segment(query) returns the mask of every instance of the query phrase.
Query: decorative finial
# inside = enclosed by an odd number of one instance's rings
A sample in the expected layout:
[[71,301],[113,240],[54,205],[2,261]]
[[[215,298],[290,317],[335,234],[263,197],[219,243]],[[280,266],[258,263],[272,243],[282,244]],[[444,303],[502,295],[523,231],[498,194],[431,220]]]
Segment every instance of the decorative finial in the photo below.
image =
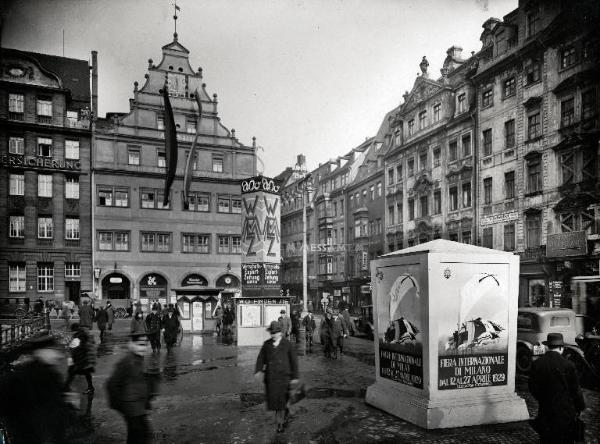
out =
[[426,58],[426,56],[423,56],[422,60],[419,66],[420,66],[421,72],[422,72],[422,76],[426,76],[425,77],[428,75],[427,70],[429,63]]
[[136,81],[134,81],[134,92],[137,92],[138,90],[138,82]]
[[252,138],[253,144],[252,143],[253,147],[256,147],[256,138],[254,135]]
[[148,66],[149,64],[148,68],[151,69],[153,66],[153,61],[150,57],[150,59],[148,59]]
[[231,132],[233,140],[234,138],[235,140],[235,129],[232,128]]
[[216,93],[214,93],[213,96],[214,102],[217,102],[217,97],[218,97]]
[[203,71],[202,67],[198,67],[198,70],[197,71],[200,78],[204,77],[203,76]]
[[176,0],[174,3],[174,17],[173,15],[174,23],[174,32],[173,37],[174,35],[174,41],[177,41],[178,37],[177,30],[177,21],[178,17],[177,15],[177,11],[181,11],[180,7],[176,4]]

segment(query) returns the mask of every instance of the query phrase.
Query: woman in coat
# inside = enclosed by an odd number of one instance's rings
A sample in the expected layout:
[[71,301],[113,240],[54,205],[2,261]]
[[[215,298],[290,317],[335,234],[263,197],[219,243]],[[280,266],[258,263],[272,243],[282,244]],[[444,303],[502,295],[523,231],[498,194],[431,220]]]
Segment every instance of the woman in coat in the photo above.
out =
[[140,334],[146,334],[146,326],[142,312],[136,312],[131,322],[130,329],[131,334],[137,335]]
[[94,394],[94,388],[92,382],[92,375],[96,362],[96,351],[93,338],[86,328],[75,323],[71,325],[71,329],[74,333],[69,346],[72,362],[69,366],[67,380],[65,384],[65,391],[69,391],[71,383],[76,375],[84,375],[88,386],[86,394]]
[[331,310],[326,310],[325,315],[321,323],[320,328],[320,335],[321,343],[323,347],[325,357],[330,358],[334,357],[335,350],[337,341],[337,336],[335,332],[334,323]]
[[298,367],[296,353],[291,343],[283,337],[281,324],[277,321],[272,321],[268,330],[272,338],[264,342],[257,359],[255,370],[255,378],[264,380],[267,406],[268,410],[274,410],[277,423],[277,432],[282,432],[289,415],[288,405],[290,384],[298,383]]

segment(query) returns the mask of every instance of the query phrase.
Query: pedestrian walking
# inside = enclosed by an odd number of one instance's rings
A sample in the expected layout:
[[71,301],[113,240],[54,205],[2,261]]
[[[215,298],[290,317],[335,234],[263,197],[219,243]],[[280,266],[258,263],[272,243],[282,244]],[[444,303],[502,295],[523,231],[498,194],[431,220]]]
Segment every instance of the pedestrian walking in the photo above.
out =
[[178,318],[175,314],[174,308],[168,308],[168,312],[163,319],[162,324],[164,331],[164,341],[168,352],[170,352],[175,344],[176,344],[180,326],[180,322]]
[[146,325],[144,320],[143,315],[140,311],[134,315],[134,316],[131,321],[130,328],[130,333],[135,335],[140,334],[146,334]]
[[336,309],[334,310],[333,319],[333,333],[332,337],[334,341],[334,358],[337,358],[338,351],[339,349],[339,355],[343,357],[343,352],[344,340],[348,335],[348,329],[346,324],[343,318]]
[[152,308],[152,312],[145,318],[147,335],[151,345],[153,352],[159,352],[161,347],[160,334],[162,327],[162,321],[159,312],[157,304],[153,304]]
[[277,424],[277,432],[282,432],[289,418],[289,410],[288,405],[290,384],[298,383],[298,367],[296,354],[294,348],[290,342],[284,338],[281,324],[277,321],[273,321],[267,329],[271,334],[271,338],[263,343],[256,362],[255,371],[255,378],[264,380],[267,409],[274,411]]
[[81,306],[79,308],[79,326],[82,327],[87,328],[91,330],[93,326],[94,315],[94,311],[88,300],[84,299]]
[[68,374],[64,387],[64,391],[70,391],[70,386],[76,375],[82,375],[85,377],[87,384],[86,394],[93,394],[95,390],[92,381],[92,376],[96,361],[96,348],[94,342],[93,337],[86,328],[82,327],[75,322],[70,328],[74,333],[69,345],[71,360],[69,361]]
[[105,309],[107,313],[108,318],[107,323],[108,330],[111,331],[113,326],[114,320],[114,309],[112,305],[110,300],[109,299],[106,303],[106,307]]
[[216,318],[216,326],[217,336],[221,335],[223,326],[223,310],[222,308],[219,304],[215,309],[213,316],[214,317]]
[[65,331],[70,331],[70,321],[72,316],[72,312],[68,303],[64,302],[62,304],[61,316],[62,318],[65,322]]
[[564,349],[564,342],[562,333],[548,333],[547,340],[542,343],[547,346],[547,352],[533,363],[529,381],[529,388],[532,395],[539,402],[538,417],[531,423],[540,436],[540,443],[566,444],[575,442],[575,435],[577,418],[585,407],[585,403],[578,379],[576,369],[574,364],[562,356]]
[[116,365],[106,384],[109,406],[119,412],[124,417],[127,427],[127,444],[144,444],[152,442],[152,434],[150,424],[148,420],[148,411],[151,407],[150,403],[153,393],[144,375],[144,357],[147,347],[146,335],[132,335],[128,347],[128,352]]
[[107,329],[108,320],[109,318],[107,310],[103,307],[100,307],[97,312],[96,315],[96,323],[98,328],[100,332],[100,343],[104,342],[106,327]]
[[[19,359],[18,363],[14,365],[14,371],[4,372],[0,377],[0,417],[3,421],[2,426],[11,444],[40,444],[44,443],[63,444],[67,442],[65,435],[69,417],[69,410],[63,395],[63,380],[61,375],[60,368],[64,361],[64,355],[62,347],[55,339],[47,333],[29,341],[24,345],[27,349],[27,354]],[[4,442],[0,437],[0,442]]]
[[316,322],[313,315],[312,310],[309,310],[307,314],[302,321],[305,329],[306,346],[307,346],[309,351],[312,351],[313,339],[313,335],[316,328]]
[[293,310],[292,312],[291,321],[291,337],[294,342],[299,342],[299,336],[300,326],[301,322],[300,315],[297,310]]
[[288,339],[291,331],[291,319],[286,315],[286,311],[287,310],[283,309],[280,312],[280,316],[278,320],[282,327],[283,336],[287,339]]
[[340,313],[341,316],[346,325],[348,332],[348,334],[354,334],[355,332],[355,327],[349,312],[349,307],[347,303],[346,302],[343,309]]
[[334,337],[334,329],[332,311],[330,310],[326,310],[325,315],[320,325],[320,335],[321,343],[323,346],[324,356],[328,358],[334,358],[334,349],[337,338]]
[[232,328],[235,318],[233,311],[228,304],[224,307],[223,316],[223,330],[222,334],[224,337],[225,343],[229,344],[233,343],[233,333]]

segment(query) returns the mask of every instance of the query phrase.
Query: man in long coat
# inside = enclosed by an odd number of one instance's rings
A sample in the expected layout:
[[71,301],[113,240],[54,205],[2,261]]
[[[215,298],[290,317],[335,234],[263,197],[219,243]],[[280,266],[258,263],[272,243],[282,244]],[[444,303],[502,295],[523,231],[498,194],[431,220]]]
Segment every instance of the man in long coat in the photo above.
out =
[[272,338],[264,342],[257,359],[255,369],[255,378],[260,379],[264,378],[267,406],[268,410],[274,410],[277,423],[277,432],[282,432],[289,415],[288,405],[290,384],[298,383],[298,367],[296,354],[293,346],[287,339],[283,337],[281,324],[277,321],[272,321],[268,330]]
[[96,320],[97,326],[100,332],[100,342],[104,342],[105,333],[108,322],[109,317],[107,311],[104,307],[100,307],[97,313],[96,314]]
[[328,309],[325,313],[325,315],[320,325],[320,337],[325,357],[329,358],[333,358],[334,356],[335,345],[337,341],[337,338],[334,333],[334,324],[332,311]]
[[174,308],[169,308],[167,313],[164,317],[162,323],[164,330],[164,341],[168,351],[170,351],[177,341],[177,337],[179,332],[180,323],[178,318],[174,312]]
[[340,316],[339,312],[335,309],[333,317],[333,332],[332,339],[333,337],[334,354],[334,358],[337,358],[337,352],[339,347],[340,357],[343,353],[344,338],[348,336],[348,328],[343,317]]
[[114,321],[114,309],[112,305],[110,300],[108,300],[106,304],[105,310],[106,310],[108,318],[107,322],[109,331],[113,329],[112,328]]
[[146,324],[147,336],[150,342],[153,352],[160,352],[161,345],[160,336],[160,332],[162,328],[162,321],[158,310],[159,308],[157,304],[153,304],[152,308],[152,312],[146,317]]
[[313,334],[316,329],[316,322],[313,315],[310,309],[307,314],[302,321],[305,328],[306,340],[306,345],[311,352],[313,341]]
[[75,323],[71,325],[71,329],[74,333],[72,339],[69,344],[69,348],[72,361],[68,368],[68,375],[65,384],[65,391],[69,391],[71,383],[76,375],[83,375],[87,383],[87,394],[93,394],[95,390],[92,381],[92,374],[94,370],[96,362],[96,348],[93,337],[87,329]]
[[529,381],[529,387],[530,391],[539,404],[538,415],[535,421],[535,428],[540,435],[540,443],[555,443],[559,444],[573,443],[575,439],[575,430],[576,418],[585,407],[585,403],[574,364],[562,356],[564,348],[563,337],[561,333],[548,333],[547,341],[542,342],[549,348],[545,354],[533,363]]
[[88,300],[84,299],[82,305],[79,309],[79,326],[82,327],[87,328],[91,330],[93,325],[94,315],[94,311]]

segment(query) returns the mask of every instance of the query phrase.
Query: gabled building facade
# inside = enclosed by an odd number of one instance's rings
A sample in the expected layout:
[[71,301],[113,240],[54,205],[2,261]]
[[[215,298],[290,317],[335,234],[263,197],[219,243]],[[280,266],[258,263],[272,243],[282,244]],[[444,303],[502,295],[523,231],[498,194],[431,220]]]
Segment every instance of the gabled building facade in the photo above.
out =
[[[142,87],[135,82],[129,113],[111,114],[97,121],[94,142],[93,170],[94,236],[94,262],[98,298],[140,302],[146,309],[153,300],[179,304],[184,328],[201,331],[214,328],[212,313],[219,292],[226,300],[240,289],[241,231],[241,198],[240,179],[256,175],[256,143],[249,146],[240,143],[232,130],[227,129],[220,121],[216,93],[211,97],[206,91],[201,69],[193,70],[189,60],[189,51],[179,43],[176,34],[174,40],[162,48],[162,59],[157,65],[150,60]],[[179,150],[176,174],[170,193],[168,206],[163,205],[165,174],[164,105],[161,91],[167,85],[176,125]],[[182,199],[184,167],[197,130],[199,134],[190,192],[190,205],[186,208]],[[197,128],[196,93],[202,104],[202,118]]]
[[91,110],[90,71],[87,61],[4,48],[0,49],[0,221],[0,302],[7,312],[39,298],[59,304],[63,301],[79,302],[81,291],[92,291],[92,263],[90,185]]

